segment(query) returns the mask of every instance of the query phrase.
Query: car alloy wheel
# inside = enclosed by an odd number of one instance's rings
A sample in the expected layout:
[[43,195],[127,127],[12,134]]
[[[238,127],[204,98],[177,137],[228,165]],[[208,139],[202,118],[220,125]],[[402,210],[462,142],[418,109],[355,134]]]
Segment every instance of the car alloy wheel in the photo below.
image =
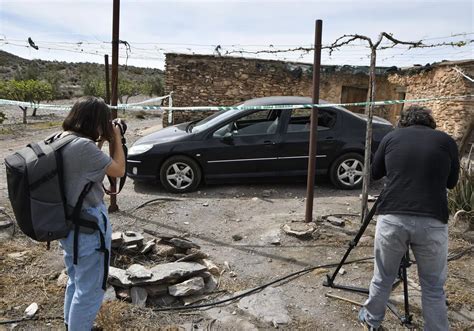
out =
[[199,165],[192,159],[186,156],[172,156],[163,163],[160,172],[160,179],[163,186],[169,191],[176,193],[187,192],[195,190],[201,181],[201,171]]
[[341,189],[354,189],[362,187],[363,177],[363,157],[360,153],[349,152],[351,153],[344,154],[337,158],[331,165],[329,173],[331,181],[335,186]]
[[363,163],[356,159],[347,159],[338,166],[337,173],[338,179],[343,183],[348,186],[355,186],[359,184],[362,180],[363,176]]
[[185,163],[180,162],[176,162],[169,166],[166,172],[166,179],[171,186],[177,190],[184,190],[190,186],[193,182],[195,176],[193,171],[190,166]]

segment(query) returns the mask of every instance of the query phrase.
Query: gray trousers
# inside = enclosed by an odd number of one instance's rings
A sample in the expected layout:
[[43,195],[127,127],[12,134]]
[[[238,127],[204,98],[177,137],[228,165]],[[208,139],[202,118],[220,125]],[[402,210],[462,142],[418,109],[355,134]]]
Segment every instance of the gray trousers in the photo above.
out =
[[422,293],[422,307],[424,323],[424,330],[448,330],[447,309],[444,288],[447,272],[448,226],[435,218],[406,215],[378,215],[374,247],[375,262],[374,273],[369,289],[370,293],[362,311],[364,319],[372,326],[376,328],[381,324],[384,317],[387,302],[391,293],[392,285],[397,275],[401,260],[410,246],[415,256]]

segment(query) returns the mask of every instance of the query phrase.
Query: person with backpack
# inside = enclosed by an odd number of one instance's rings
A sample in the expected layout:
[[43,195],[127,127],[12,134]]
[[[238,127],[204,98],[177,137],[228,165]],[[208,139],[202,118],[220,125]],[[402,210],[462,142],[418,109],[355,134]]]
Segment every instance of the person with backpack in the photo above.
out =
[[[79,218],[88,220],[83,223],[74,224],[66,238],[60,240],[60,245],[64,252],[65,265],[69,276],[65,293],[64,312],[64,320],[67,330],[91,330],[95,319],[103,300],[109,264],[109,256],[112,230],[105,204],[103,200],[104,194],[102,182],[106,174],[111,177],[122,177],[125,173],[125,157],[122,145],[124,130],[119,120],[110,121],[109,107],[102,99],[94,97],[85,97],[75,103],[62,125],[64,131],[61,136],[73,135],[77,137],[61,149],[63,166],[63,177],[65,197],[70,210],[74,210],[75,204],[82,199],[82,206]],[[103,141],[108,141],[110,149],[113,153],[112,157],[101,151]],[[96,229],[92,229],[87,226],[88,222],[97,224]]]

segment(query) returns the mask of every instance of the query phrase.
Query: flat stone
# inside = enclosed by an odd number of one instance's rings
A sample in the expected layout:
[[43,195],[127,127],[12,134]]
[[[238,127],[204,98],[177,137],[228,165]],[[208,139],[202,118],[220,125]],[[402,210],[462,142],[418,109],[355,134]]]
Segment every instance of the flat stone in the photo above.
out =
[[153,285],[143,286],[143,287],[147,292],[149,297],[156,297],[169,294],[168,293],[168,285],[164,284],[159,284],[161,285]]
[[166,257],[174,255],[176,252],[176,248],[172,246],[159,244],[157,245],[156,245],[152,248],[155,254],[162,257]]
[[57,279],[57,285],[60,287],[65,288],[67,285],[68,280],[68,276],[65,269],[60,274]]
[[219,276],[220,274],[220,269],[215,263],[208,259],[202,259],[200,262],[204,265],[205,265],[207,269],[212,275]]
[[204,280],[205,285],[204,289],[204,293],[209,293],[215,291],[218,287],[219,284],[218,283],[217,279],[211,274],[208,272],[206,272],[202,274],[202,276]]
[[123,233],[121,232],[113,232],[112,235],[112,240],[111,244],[113,248],[120,247],[123,243]]
[[125,231],[122,236],[124,245],[128,246],[136,244],[141,246],[144,238],[143,235],[137,232],[131,231]]
[[25,317],[30,318],[36,315],[37,312],[39,308],[37,303],[34,302],[27,307],[24,312],[25,316]]
[[195,248],[199,249],[200,247],[200,246],[190,241],[184,239],[178,238],[174,238],[170,240],[169,239],[169,243],[177,247],[182,248],[188,249],[191,248]]
[[268,323],[277,324],[288,324],[291,320],[287,310],[285,301],[282,297],[282,292],[280,289],[272,287],[268,287],[256,294],[242,298],[238,304],[239,308],[254,316],[258,319]]
[[[176,262],[195,261],[197,261],[207,257],[209,256],[205,253],[201,251],[194,248],[195,249],[190,249],[188,251],[184,257],[179,258]],[[190,250],[192,253],[189,253]],[[195,251],[193,252],[192,250],[193,250]],[[177,255],[176,253],[175,256]]]
[[281,243],[280,233],[280,229],[275,229],[268,231],[261,236],[262,241],[267,244],[276,245],[280,245]]
[[130,291],[131,299],[132,299],[132,303],[140,307],[145,307],[147,298],[148,296],[147,292],[144,288],[140,287],[132,287]]
[[113,267],[110,267],[109,272],[109,282],[115,286],[124,287],[128,287],[142,285],[161,284],[178,281],[185,278],[188,278],[206,270],[206,267],[198,263],[190,262],[173,262],[171,263],[166,263],[157,265],[150,269],[152,273],[152,277],[148,279],[129,279],[125,270]]
[[292,223],[285,224],[282,228],[285,233],[298,237],[308,237],[312,235],[316,228],[313,223],[301,222],[290,222]]
[[328,216],[326,220],[330,223],[336,226],[340,226],[341,227],[345,226],[345,221],[343,219],[336,217],[332,216]]
[[147,242],[142,249],[140,253],[142,254],[146,254],[153,250],[153,248],[156,244],[154,239]]
[[169,294],[176,297],[180,297],[198,294],[200,294],[203,292],[205,284],[202,277],[195,277],[185,281],[168,287]]
[[126,271],[126,275],[127,275],[129,279],[149,279],[153,276],[150,270],[139,264],[132,264]]

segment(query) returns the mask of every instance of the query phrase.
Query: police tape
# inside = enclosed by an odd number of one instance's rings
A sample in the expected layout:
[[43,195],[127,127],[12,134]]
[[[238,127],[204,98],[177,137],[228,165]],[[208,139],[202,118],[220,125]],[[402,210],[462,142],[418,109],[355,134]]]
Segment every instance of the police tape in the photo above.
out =
[[[325,108],[340,107],[365,106],[372,105],[377,107],[380,106],[387,106],[408,103],[419,103],[437,101],[446,101],[460,99],[466,99],[474,97],[474,95],[459,95],[455,96],[435,97],[412,99],[389,100],[369,102],[339,103],[305,104],[301,104],[293,105],[289,104],[283,105],[245,106],[240,105],[236,106],[205,106],[183,107],[172,107],[149,105],[151,106],[132,104],[121,104],[117,106],[108,106],[112,109],[127,110],[153,110],[176,111],[219,111],[234,110],[238,109],[243,110],[253,110],[292,109]],[[29,107],[38,109],[61,110],[70,110],[73,105],[62,105],[40,104],[28,102],[12,100],[0,99],[0,105],[14,105],[22,107]],[[164,99],[169,97],[171,102],[170,95],[159,98]]]

